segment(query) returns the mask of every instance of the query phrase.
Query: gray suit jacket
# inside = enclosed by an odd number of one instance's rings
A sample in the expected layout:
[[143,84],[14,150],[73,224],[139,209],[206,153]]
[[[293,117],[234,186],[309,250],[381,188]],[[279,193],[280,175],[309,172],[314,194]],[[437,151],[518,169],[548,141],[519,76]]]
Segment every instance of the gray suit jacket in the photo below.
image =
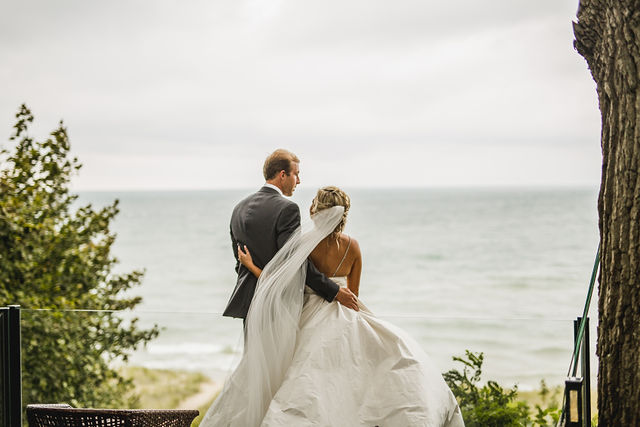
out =
[[[237,244],[246,245],[252,256],[253,262],[262,270],[283,245],[300,224],[300,212],[297,204],[283,197],[274,189],[267,187],[262,187],[259,191],[246,198],[237,204],[233,211],[230,223],[230,230],[233,254],[236,259],[237,282],[223,315],[230,317],[245,318],[255,291],[257,278],[237,260]],[[306,284],[311,287],[314,291],[328,301],[333,301],[340,287],[317,270],[310,260],[308,262]]]

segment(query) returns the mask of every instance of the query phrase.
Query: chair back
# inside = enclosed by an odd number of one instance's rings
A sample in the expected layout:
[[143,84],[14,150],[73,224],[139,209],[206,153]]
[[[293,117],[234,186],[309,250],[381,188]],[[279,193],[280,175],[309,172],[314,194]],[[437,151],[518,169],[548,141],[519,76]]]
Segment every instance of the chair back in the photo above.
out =
[[189,427],[195,417],[200,413],[196,410],[172,410],[150,409],[101,409],[75,408],[66,404],[49,404],[45,405],[27,405],[27,418],[30,427]]

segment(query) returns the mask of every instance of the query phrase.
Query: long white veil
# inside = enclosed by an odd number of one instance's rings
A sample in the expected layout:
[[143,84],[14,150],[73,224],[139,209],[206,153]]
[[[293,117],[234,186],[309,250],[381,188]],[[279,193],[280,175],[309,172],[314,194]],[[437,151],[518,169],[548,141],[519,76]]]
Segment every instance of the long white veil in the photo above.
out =
[[[341,205],[317,212],[311,219],[302,223],[264,269],[259,278],[256,289],[246,320],[246,334],[244,354],[238,366],[227,382],[221,395],[207,413],[201,425],[208,427],[216,425],[252,427],[260,425],[271,401],[283,381],[294,354],[299,322],[303,303],[307,258],[320,241],[335,229],[342,216],[344,209]],[[234,414],[226,413],[225,408],[236,407]],[[238,401],[242,399],[244,404]]]

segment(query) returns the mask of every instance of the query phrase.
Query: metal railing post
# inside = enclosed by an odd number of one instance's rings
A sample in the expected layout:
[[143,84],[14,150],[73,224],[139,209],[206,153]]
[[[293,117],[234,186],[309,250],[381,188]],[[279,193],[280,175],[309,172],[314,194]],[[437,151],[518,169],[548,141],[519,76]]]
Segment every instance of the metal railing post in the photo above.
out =
[[[580,330],[583,317],[578,317],[574,322],[574,340],[577,350],[576,355],[580,360],[580,365],[581,377],[569,377],[565,383],[566,405],[565,411],[566,419],[565,425],[569,427],[575,426],[586,427],[591,427],[591,402],[590,379],[590,354],[589,331],[589,318],[585,316],[582,334],[580,334]],[[574,360],[574,372],[577,370],[578,360]],[[577,342],[579,338],[583,340],[579,343]]]
[[1,420],[4,426],[11,427],[22,427],[22,421],[21,355],[20,310],[20,306],[13,305],[8,307],[0,308],[0,318],[1,352],[0,356],[2,363],[2,371],[1,375],[2,381],[2,408]]
[[[585,427],[591,427],[591,406],[590,373],[590,354],[589,331],[589,317],[585,317],[585,326],[581,353],[581,366],[582,376],[584,379],[584,391],[583,404],[584,414],[583,418]],[[580,322],[581,318],[577,320]]]

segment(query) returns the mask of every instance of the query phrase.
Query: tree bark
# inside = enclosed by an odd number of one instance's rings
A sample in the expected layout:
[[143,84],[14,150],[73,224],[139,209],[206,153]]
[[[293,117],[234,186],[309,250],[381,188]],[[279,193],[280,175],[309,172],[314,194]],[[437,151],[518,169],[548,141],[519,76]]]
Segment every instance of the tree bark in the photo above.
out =
[[601,140],[603,159],[601,184],[598,203],[601,250],[601,268],[599,280],[598,373],[598,418],[600,426],[640,426],[640,175],[640,24],[640,0],[580,0],[577,16],[578,20],[574,25],[575,48],[586,60],[596,83],[602,121]]

